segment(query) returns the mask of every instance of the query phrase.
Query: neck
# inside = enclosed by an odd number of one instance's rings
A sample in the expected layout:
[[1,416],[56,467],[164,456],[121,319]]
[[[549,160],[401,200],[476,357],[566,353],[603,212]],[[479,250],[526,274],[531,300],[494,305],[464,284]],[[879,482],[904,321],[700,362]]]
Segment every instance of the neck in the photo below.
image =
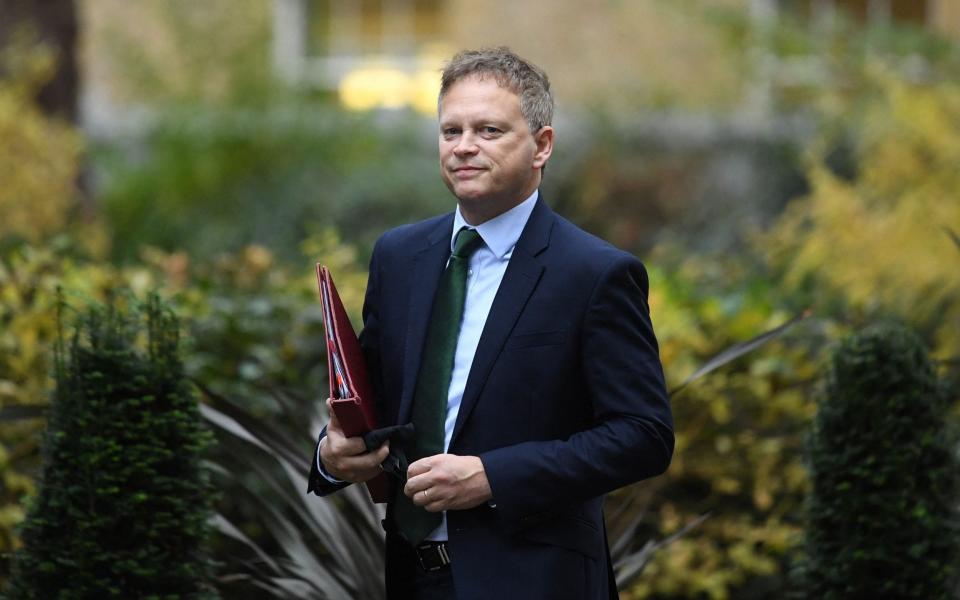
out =
[[506,201],[498,202],[490,199],[472,200],[466,200],[458,199],[460,212],[466,222],[472,226],[478,226],[516,207],[530,197],[537,188],[539,181],[519,196]]

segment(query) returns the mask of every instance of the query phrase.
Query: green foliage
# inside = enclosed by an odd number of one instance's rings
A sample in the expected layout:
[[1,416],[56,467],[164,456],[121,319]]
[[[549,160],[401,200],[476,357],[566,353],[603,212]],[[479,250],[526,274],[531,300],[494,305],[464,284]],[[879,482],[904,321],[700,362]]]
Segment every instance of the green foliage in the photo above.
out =
[[[959,66],[955,39],[937,33],[931,28],[893,21],[888,24],[873,24],[866,26],[856,20],[845,17],[842,12],[835,19],[825,20],[815,24],[788,19],[779,20],[776,26],[765,29],[756,41],[761,44],[768,57],[778,62],[777,69],[759,76],[771,79],[773,99],[783,112],[814,111],[819,126],[844,129],[864,115],[860,111],[877,97],[877,90],[871,83],[870,70],[880,63],[892,68],[916,83],[923,81],[946,81],[956,77]],[[754,67],[762,70],[765,65],[761,62]]]
[[[957,354],[959,333],[954,251],[941,227],[960,231],[956,218],[957,108],[955,45],[912,30],[858,30],[843,22],[838,29],[757,28],[740,13],[712,12],[734,46],[708,64],[737,64],[736,74],[672,71],[667,60],[648,90],[669,105],[715,106],[713,81],[724,79],[723,106],[742,106],[737,86],[754,77],[770,90],[775,109],[804,116],[822,134],[804,155],[801,139],[714,137],[716,122],[679,116],[682,128],[625,128],[620,120],[578,122],[589,134],[569,128],[549,168],[544,190],[551,204],[572,219],[644,258],[651,268],[651,303],[669,383],[673,388],[718,351],[780,324],[811,305],[819,318],[684,389],[673,401],[678,430],[676,459],[666,476],[618,494],[607,505],[616,556],[624,557],[710,516],[679,539],[656,552],[625,597],[769,598],[783,595],[791,550],[802,537],[801,503],[808,484],[801,460],[803,432],[815,412],[812,390],[819,350],[844,327],[898,311],[945,355]],[[402,112],[373,115],[346,113],[274,85],[261,43],[269,34],[268,2],[188,2],[103,0],[90,10],[113,11],[125,30],[109,33],[121,54],[112,64],[130,84],[119,96],[163,104],[146,137],[124,146],[95,148],[92,157],[119,267],[90,260],[46,236],[64,223],[61,215],[50,221],[34,247],[0,247],[0,439],[0,552],[16,547],[8,526],[20,520],[37,452],[33,437],[43,419],[12,419],[44,404],[58,281],[72,297],[101,299],[109,287],[164,288],[189,323],[184,368],[204,392],[203,410],[220,443],[210,450],[218,489],[216,555],[228,566],[218,587],[228,597],[373,597],[380,575],[376,513],[359,488],[325,499],[304,496],[301,477],[324,417],[319,405],[327,383],[312,261],[329,263],[355,317],[366,277],[361,258],[374,237],[388,227],[453,208],[436,174],[431,122]],[[21,132],[3,139],[27,139],[28,157],[58,157],[59,175],[45,179],[1,141],[19,182],[66,182],[69,144],[47,147]],[[754,247],[745,244],[744,228],[774,221],[788,195],[805,194]],[[33,123],[21,95],[2,128]],[[696,183],[701,171],[737,183],[726,192]],[[737,176],[746,162],[763,175],[762,185],[746,188]],[[49,197],[19,184],[20,214],[32,216],[23,200]],[[222,33],[210,45],[193,44],[214,22]],[[695,252],[720,247],[736,250],[720,258]],[[221,23],[225,10],[248,18]],[[103,43],[102,31],[88,36],[91,43]],[[66,207],[66,191],[51,202]]]
[[[675,385],[714,351],[788,318],[776,307],[811,308],[818,317],[748,361],[737,362],[685,390],[673,400],[677,426],[677,453],[669,472],[644,495],[647,523],[662,535],[677,531],[703,513],[711,514],[705,522],[656,556],[631,591],[634,597],[768,598],[780,596],[789,585],[785,575],[802,530],[800,509],[807,482],[801,459],[803,433],[815,412],[812,389],[820,348],[851,324],[895,314],[912,323],[944,358],[957,355],[958,304],[955,249],[942,227],[958,230],[957,139],[956,52],[943,53],[943,42],[921,43],[918,32],[855,30],[845,27],[816,34],[794,30],[795,43],[789,53],[827,77],[797,88],[776,90],[779,105],[812,117],[818,133],[806,156],[809,195],[794,201],[773,228],[758,236],[752,252],[722,258],[656,255],[647,262],[665,268],[651,273],[651,306],[668,378]],[[617,221],[606,223],[608,236],[641,231],[623,223],[642,220],[644,208],[619,204]],[[594,201],[596,216],[608,212],[605,189],[586,188],[582,198]],[[600,161],[604,182],[616,181],[618,169]]]
[[4,418],[0,422],[0,550],[5,562],[18,543],[13,529],[24,517],[22,498],[35,492],[33,480],[39,470],[38,441],[44,426],[43,411],[47,404],[53,369],[51,361],[57,333],[56,325],[57,289],[62,286],[71,300],[104,299],[107,290],[119,287],[132,287],[143,293],[152,284],[149,275],[142,267],[122,273],[109,266],[80,259],[65,237],[60,237],[45,245],[21,245],[0,256],[0,411]]
[[[23,253],[17,253],[0,260],[0,406],[6,414],[15,407],[21,410],[33,409],[39,418],[49,384],[49,356],[56,334],[55,319],[55,293],[58,277],[55,253],[49,250],[37,252],[26,248]],[[38,457],[36,440],[43,426],[41,418],[0,423],[0,492],[0,552],[7,556],[16,548],[13,528],[23,520],[24,512],[20,502],[21,496],[34,493],[33,475],[37,467]]]
[[[101,231],[93,224],[77,225],[69,223],[82,146],[78,131],[69,124],[47,117],[33,102],[38,91],[53,74],[56,59],[49,47],[38,44],[25,32],[15,36],[0,53],[0,145],[0,416],[0,542],[0,563],[5,565],[17,543],[13,528],[25,518],[21,498],[34,491],[33,479],[38,466],[37,440],[43,422],[38,417],[49,387],[49,354],[55,334],[55,289],[65,272],[75,272],[67,257],[81,250],[73,247],[60,235],[67,227],[82,231],[87,251],[102,245]],[[93,269],[75,281],[77,291],[95,288],[103,270]]]
[[210,584],[212,566],[206,551],[211,490],[200,458],[211,436],[201,426],[197,403],[186,382],[179,353],[179,323],[155,296],[139,309],[124,313],[115,306],[91,308],[80,317],[69,343],[61,337],[57,354],[55,396],[44,445],[44,465],[39,492],[32,503],[22,532],[24,545],[14,560],[8,598],[185,598],[215,597]]
[[960,280],[956,276],[956,260],[934,260],[955,250],[943,227],[960,230],[960,202],[956,197],[960,182],[960,86],[952,81],[932,81],[918,85],[880,64],[872,64],[863,75],[866,81],[858,118],[848,120],[846,138],[852,140],[849,173],[839,173],[831,156],[836,133],[830,133],[810,152],[808,173],[812,188],[809,196],[795,201],[763,241],[772,249],[772,261],[784,274],[783,281],[794,294],[805,296],[819,310],[851,315],[865,321],[886,315],[902,315],[927,339],[931,339],[938,354],[950,356],[960,352]]
[[[801,531],[800,511],[807,484],[802,461],[803,432],[815,408],[806,391],[816,374],[817,349],[831,333],[830,324],[810,319],[761,349],[689,385],[671,399],[676,425],[676,452],[670,468],[664,476],[640,485],[634,510],[645,509],[644,526],[638,530],[638,540],[668,537],[708,513],[704,522],[656,554],[625,597],[765,598],[784,588],[787,558]],[[688,258],[672,269],[650,267],[650,306],[670,389],[674,388],[718,351],[780,325],[793,316],[771,304],[776,292],[761,268],[733,257],[723,261]],[[670,257],[660,256],[649,261],[650,265],[670,263]]]
[[583,116],[577,123],[590,133],[580,133],[570,146],[559,146],[543,182],[548,200],[561,214],[619,247],[644,257],[655,247],[682,248],[685,253],[705,254],[719,251],[748,254],[750,233],[759,225],[774,221],[789,197],[803,189],[800,140],[783,136],[759,123],[754,131],[738,131],[731,122],[668,117],[644,121],[630,114]]
[[[287,263],[299,260],[301,240],[332,227],[350,233],[351,242],[365,250],[379,233],[390,226],[452,208],[451,199],[437,176],[435,122],[410,112],[375,115],[344,111],[331,104],[328,92],[291,88],[277,78],[270,58],[271,3],[260,0],[147,0],[133,4],[119,0],[105,0],[90,5],[90,51],[109,73],[109,86],[118,101],[149,106],[152,114],[134,140],[91,148],[92,169],[101,185],[98,198],[111,238],[113,260],[128,263],[137,261],[143,248],[156,247],[168,252],[185,251],[192,258],[206,261],[224,252],[238,253],[248,245],[264,246]],[[225,13],[243,17],[224,19]]]
[[[8,554],[20,544],[12,528],[23,520],[23,497],[33,494],[39,453],[36,441],[42,430],[56,329],[57,288],[62,285],[71,301],[103,301],[112,289],[134,289],[139,295],[163,285],[164,294],[173,298],[178,312],[186,317],[188,335],[182,340],[186,373],[215,394],[235,399],[241,410],[252,419],[283,430],[288,444],[297,447],[297,473],[309,456],[322,422],[320,399],[326,387],[324,347],[313,262],[322,259],[336,275],[346,305],[357,323],[366,275],[354,248],[341,242],[331,230],[305,240],[300,268],[279,264],[265,248],[253,246],[208,262],[192,261],[182,252],[167,254],[154,249],[143,253],[141,264],[118,268],[76,254],[65,237],[43,247],[21,246],[0,258],[0,400],[4,418],[0,426],[3,483],[0,510],[3,553]],[[286,482],[283,467],[268,453],[259,454],[220,426],[216,428],[221,444],[208,450],[207,456],[220,466],[214,474],[216,487],[223,491],[217,506],[222,522],[229,522],[251,542],[275,553],[279,545],[269,539],[277,529],[268,514],[256,507],[265,502],[278,507],[298,506],[309,500],[312,510],[341,519],[337,503],[304,496],[305,486],[275,486],[275,477]],[[217,535],[213,548],[235,575],[223,592],[234,597],[251,588],[249,560],[258,560],[247,544],[235,545],[231,536]],[[330,561],[330,550],[316,550],[323,561]]]
[[222,577],[221,590],[228,597],[328,599],[349,600],[360,598],[375,600],[383,597],[383,532],[380,522],[382,511],[373,505],[364,486],[353,486],[331,497],[319,498],[305,493],[316,432],[323,422],[322,403],[274,388],[267,390],[283,403],[284,413],[267,419],[257,416],[251,398],[238,397],[231,400],[205,388],[204,415],[214,429],[218,440],[216,484],[230,497],[222,502],[216,523],[219,533],[218,556],[223,556],[231,572]]
[[812,487],[809,500],[803,587],[806,597],[826,600],[859,597],[885,597],[930,599],[955,597],[951,587],[957,572],[958,529],[954,504],[958,487],[957,462],[953,450],[956,440],[947,427],[948,404],[921,341],[903,326],[882,325],[870,328],[843,341],[832,356],[826,384],[810,436],[809,453]]
[[960,281],[955,276],[954,261],[930,259],[951,252],[951,242],[942,229],[960,229],[960,203],[956,199],[960,153],[960,58],[955,41],[915,27],[858,27],[843,18],[832,25],[819,27],[814,35],[791,25],[770,30],[769,49],[786,66],[801,66],[818,76],[778,87],[778,103],[789,111],[801,111],[812,117],[817,132],[806,150],[804,161],[809,190],[789,205],[774,227],[758,236],[758,251],[767,256],[783,284],[783,292],[823,313],[861,324],[891,316],[906,320],[933,348],[936,355],[949,357],[960,352]]
[[147,138],[147,150],[140,156],[122,148],[95,151],[94,160],[106,183],[101,200],[112,237],[114,258],[127,261],[135,260],[144,246],[155,246],[167,251],[184,250],[193,258],[209,259],[223,252],[237,252],[249,243],[266,246],[288,263],[300,258],[300,241],[329,227],[350,232],[351,242],[367,248],[383,230],[398,223],[452,209],[451,201],[437,174],[434,137],[427,134],[435,125],[409,112],[397,115],[399,122],[377,124],[370,115],[353,114],[315,104],[292,102],[261,110],[192,108],[166,113]]
[[[219,441],[210,458],[216,465],[214,483],[223,492],[218,507],[216,553],[227,564],[220,590],[229,597],[320,598],[376,598],[382,595],[382,532],[379,514],[360,485],[329,498],[306,496],[306,480],[317,435],[326,418],[323,402],[327,390],[325,346],[313,261],[322,260],[333,272],[343,299],[357,325],[366,275],[353,249],[329,230],[303,242],[304,266],[295,270],[277,263],[263,247],[252,247],[237,255],[221,258],[213,267],[198,264],[186,269],[184,290],[180,297],[181,311],[194,316],[188,368],[204,392],[204,414]],[[152,260],[169,272],[178,271],[176,256],[156,255]]]
[[79,135],[71,125],[47,118],[33,103],[33,98],[39,88],[52,76],[55,63],[50,50],[17,38],[17,42],[5,48],[0,47],[0,73],[5,73],[7,78],[0,78],[0,248],[14,238],[36,241],[61,229],[66,223],[67,210],[71,207],[81,145]]

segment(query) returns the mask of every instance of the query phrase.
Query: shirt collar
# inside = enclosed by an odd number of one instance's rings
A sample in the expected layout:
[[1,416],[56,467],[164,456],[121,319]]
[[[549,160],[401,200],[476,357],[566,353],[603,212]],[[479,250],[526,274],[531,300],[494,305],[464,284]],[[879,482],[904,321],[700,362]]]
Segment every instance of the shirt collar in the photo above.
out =
[[497,258],[504,259],[515,246],[532,212],[538,197],[538,190],[535,190],[526,200],[509,210],[475,227],[468,224],[463,217],[460,210],[459,203],[456,209],[450,243],[452,253],[457,232],[463,227],[476,229],[487,246]]

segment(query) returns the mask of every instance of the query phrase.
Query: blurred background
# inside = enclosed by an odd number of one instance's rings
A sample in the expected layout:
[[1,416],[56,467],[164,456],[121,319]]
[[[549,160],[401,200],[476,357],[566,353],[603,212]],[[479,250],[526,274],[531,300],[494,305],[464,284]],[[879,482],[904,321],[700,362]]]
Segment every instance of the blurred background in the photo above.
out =
[[0,578],[6,578],[27,499],[35,493],[47,405],[58,285],[70,303],[97,301],[116,289],[161,290],[184,320],[186,365],[218,441],[208,458],[219,494],[213,550],[223,597],[378,597],[378,514],[358,488],[330,499],[307,498],[305,478],[328,384],[313,268],[318,260],[330,266],[357,326],[370,248],[384,229],[453,209],[453,200],[438,178],[435,113],[440,67],[457,49],[506,44],[549,72],[558,103],[556,148],[542,189],[549,204],[572,221],[642,258],[651,273],[651,310],[670,387],[676,389],[717,353],[788,323],[765,343],[674,393],[678,451],[667,475],[613,494],[607,515],[623,598],[768,598],[784,596],[804,538],[804,438],[816,407],[823,358],[837,339],[874,321],[894,318],[916,330],[947,380],[955,377],[960,339],[960,3],[952,0],[337,0],[0,0]]

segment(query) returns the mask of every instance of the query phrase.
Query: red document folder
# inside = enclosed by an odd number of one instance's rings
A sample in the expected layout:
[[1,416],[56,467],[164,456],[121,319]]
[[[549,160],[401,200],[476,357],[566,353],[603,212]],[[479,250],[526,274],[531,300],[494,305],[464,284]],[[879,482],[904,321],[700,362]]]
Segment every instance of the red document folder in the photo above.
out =
[[[359,436],[377,428],[377,420],[372,391],[369,383],[365,362],[359,342],[338,294],[328,268],[317,263],[317,274],[323,312],[324,329],[326,334],[330,393],[334,412],[345,434],[349,437]],[[372,499],[375,503],[387,502],[389,494],[388,480],[385,473],[381,473],[366,483]]]

